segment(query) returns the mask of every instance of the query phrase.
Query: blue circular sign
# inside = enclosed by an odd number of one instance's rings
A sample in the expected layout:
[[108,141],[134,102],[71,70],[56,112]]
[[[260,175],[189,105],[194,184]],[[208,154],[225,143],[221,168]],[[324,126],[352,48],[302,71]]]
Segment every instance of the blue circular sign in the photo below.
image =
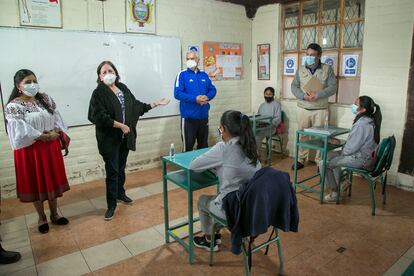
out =
[[356,63],[356,60],[355,59],[351,57],[352,58],[347,59],[346,62],[346,66],[350,68],[351,68],[355,67]]
[[331,66],[333,66],[334,62],[332,58],[327,58],[325,61],[325,63]]
[[294,65],[294,61],[292,59],[288,59],[286,64],[288,68],[292,68]]

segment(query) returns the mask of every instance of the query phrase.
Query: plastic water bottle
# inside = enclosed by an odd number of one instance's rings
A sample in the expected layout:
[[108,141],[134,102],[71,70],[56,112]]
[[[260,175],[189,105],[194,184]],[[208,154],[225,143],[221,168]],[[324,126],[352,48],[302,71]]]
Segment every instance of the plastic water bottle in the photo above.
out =
[[171,143],[170,146],[169,151],[169,155],[170,159],[174,159],[175,155],[175,148],[173,143]]

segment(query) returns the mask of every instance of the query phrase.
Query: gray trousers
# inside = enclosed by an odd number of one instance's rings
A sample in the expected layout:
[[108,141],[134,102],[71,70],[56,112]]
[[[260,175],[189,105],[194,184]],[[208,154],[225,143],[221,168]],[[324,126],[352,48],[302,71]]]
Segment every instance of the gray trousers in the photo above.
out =
[[[327,163],[327,167],[325,181],[325,185],[329,188],[334,191],[338,191],[339,180],[342,167],[345,166],[357,168],[362,168],[364,164],[364,160],[358,159],[354,156],[345,156],[341,155],[342,151],[334,151],[328,152]],[[321,159],[319,166],[320,170],[322,167],[323,161]]]
[[[221,206],[216,204],[214,200],[217,196],[209,195],[201,195],[199,198],[198,202],[198,206],[199,216],[201,224],[201,229],[204,233],[209,235],[211,230],[212,224],[213,222],[209,215],[209,212],[211,212],[217,216],[223,219],[227,219],[224,211],[221,207]],[[215,230],[216,232],[219,228],[217,226]]]
[[269,137],[269,131],[268,129],[266,130],[257,130],[255,138],[256,140],[257,149],[260,150],[262,145],[262,143],[264,139],[264,138]]

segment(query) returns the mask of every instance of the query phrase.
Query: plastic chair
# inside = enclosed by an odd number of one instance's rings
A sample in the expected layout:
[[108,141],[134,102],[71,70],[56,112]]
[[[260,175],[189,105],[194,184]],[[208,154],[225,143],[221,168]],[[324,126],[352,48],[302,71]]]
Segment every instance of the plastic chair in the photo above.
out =
[[[249,237],[243,238],[242,252],[244,265],[245,273],[248,276],[250,275],[251,267],[251,254],[258,251],[263,248],[266,247],[265,255],[267,255],[269,245],[276,242],[277,246],[280,266],[279,271],[279,275],[283,275],[283,258],[281,245],[280,238],[277,228],[273,226],[273,230],[267,242],[265,242],[252,248],[251,247],[256,237]],[[221,218],[210,212],[209,214],[213,221],[210,233],[211,237],[214,237],[215,233],[215,229],[216,225],[220,225],[224,227],[228,228],[227,222],[225,219]],[[214,243],[212,238],[212,240],[210,249],[209,264],[211,267],[213,264]],[[276,236],[272,238],[274,232]]]
[[351,197],[352,187],[352,180],[353,174],[359,175],[367,179],[370,193],[371,201],[371,212],[372,216],[375,216],[376,203],[375,198],[375,194],[376,184],[379,180],[382,187],[383,205],[387,204],[386,203],[386,191],[387,173],[391,165],[396,142],[394,136],[391,136],[382,140],[376,152],[376,160],[374,170],[370,171],[365,169],[360,168],[344,167],[341,172],[337,198],[336,204],[339,204],[339,202],[341,191],[341,180],[347,176],[350,183],[349,193],[348,196]]

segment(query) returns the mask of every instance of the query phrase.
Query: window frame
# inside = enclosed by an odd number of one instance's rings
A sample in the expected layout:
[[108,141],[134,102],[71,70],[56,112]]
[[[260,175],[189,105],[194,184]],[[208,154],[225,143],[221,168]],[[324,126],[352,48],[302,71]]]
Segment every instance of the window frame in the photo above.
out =
[[[340,86],[340,81],[360,81],[361,67],[361,63],[363,56],[363,50],[364,36],[361,47],[345,47],[344,42],[345,24],[355,23],[360,24],[362,21],[364,30],[365,30],[365,12],[366,0],[364,3],[364,10],[363,15],[356,18],[349,19],[345,19],[345,12],[346,0],[339,0],[338,16],[336,21],[323,22],[323,8],[324,0],[299,0],[296,2],[290,2],[281,6],[281,33],[281,57],[280,59],[282,64],[286,55],[296,55],[297,59],[297,68],[298,70],[302,63],[302,55],[307,51],[302,49],[302,31],[304,28],[315,27],[317,40],[316,43],[322,46],[323,34],[323,26],[333,26],[337,25],[339,27],[338,34],[337,47],[323,48],[323,53],[330,53],[335,52],[337,57],[336,68],[333,68],[336,73],[337,89],[336,93],[331,97],[335,97],[333,102],[331,98],[329,103],[342,104],[349,104],[344,102],[339,102]],[[343,54],[351,54],[355,52],[359,54],[358,67],[358,71],[357,76],[351,77],[341,76],[342,60]],[[317,23],[315,24],[302,25],[304,6],[306,3],[312,1],[316,2],[318,6],[317,15]],[[299,12],[298,13],[297,26],[286,27],[285,16],[287,7],[293,7],[294,5],[298,5]],[[285,31],[295,29],[297,30],[297,46],[295,50],[285,50]],[[284,74],[284,65],[281,65],[281,71],[282,75],[281,82],[281,91],[280,95],[281,99],[296,99],[290,91],[284,91],[286,78],[291,78],[295,76],[288,76]]]

